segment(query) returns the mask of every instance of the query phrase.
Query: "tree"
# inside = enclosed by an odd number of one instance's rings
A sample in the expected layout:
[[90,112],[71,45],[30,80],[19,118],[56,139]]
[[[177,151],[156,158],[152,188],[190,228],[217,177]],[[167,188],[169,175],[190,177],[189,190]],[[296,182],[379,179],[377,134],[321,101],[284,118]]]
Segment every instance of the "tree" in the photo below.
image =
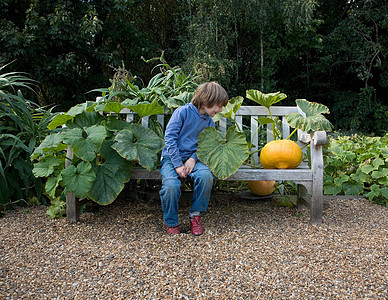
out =
[[[386,18],[388,11],[387,1],[377,0],[363,1],[342,1],[341,5],[336,8],[337,15],[331,15],[334,19],[327,19],[321,30],[326,33],[323,37],[323,47],[316,64],[314,72],[318,79],[315,85],[320,93],[325,93],[327,103],[333,110],[332,118],[337,128],[359,130],[370,132],[374,131],[381,135],[388,126],[387,117],[383,112],[388,110],[384,103],[386,96],[388,84],[386,54],[388,50],[388,25]],[[322,91],[322,86],[318,86],[319,82],[324,84],[326,91]],[[322,8],[326,13],[328,8]]]
[[[3,13],[0,22],[0,62],[4,63],[16,60],[14,67],[29,73],[32,78],[40,82],[41,88],[38,101],[42,104],[54,103],[60,105],[59,109],[63,110],[94,96],[85,93],[95,88],[109,85],[108,79],[112,77],[115,67],[121,66],[123,62],[129,69],[147,80],[152,67],[143,62],[140,57],[151,57],[160,55],[160,51],[170,47],[171,38],[174,34],[172,23],[176,22],[174,16],[178,1],[173,0],[159,1],[144,1],[139,5],[134,1],[112,0],[52,0],[46,1],[32,0],[28,1],[16,0],[8,0],[0,4],[0,9]],[[167,30],[159,30],[166,26]]]

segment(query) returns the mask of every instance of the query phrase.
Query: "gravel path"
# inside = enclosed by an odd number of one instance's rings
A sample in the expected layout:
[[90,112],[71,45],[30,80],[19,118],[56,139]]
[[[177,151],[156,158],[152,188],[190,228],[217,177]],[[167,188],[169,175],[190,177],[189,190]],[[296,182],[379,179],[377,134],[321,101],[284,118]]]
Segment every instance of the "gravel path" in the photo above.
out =
[[181,201],[181,228],[185,233],[178,236],[165,236],[159,200],[139,201],[117,201],[111,206],[91,209],[81,216],[81,222],[76,225],[68,223],[65,219],[50,221],[45,215],[46,207],[23,208],[10,212],[0,219],[0,299],[388,299],[388,209],[371,203],[364,199],[332,199],[324,212],[324,221],[322,225],[309,225],[309,212],[304,209],[274,207],[270,201],[243,200],[225,195],[213,195],[207,214],[203,218],[205,232],[200,238],[190,235],[187,217],[188,201]]

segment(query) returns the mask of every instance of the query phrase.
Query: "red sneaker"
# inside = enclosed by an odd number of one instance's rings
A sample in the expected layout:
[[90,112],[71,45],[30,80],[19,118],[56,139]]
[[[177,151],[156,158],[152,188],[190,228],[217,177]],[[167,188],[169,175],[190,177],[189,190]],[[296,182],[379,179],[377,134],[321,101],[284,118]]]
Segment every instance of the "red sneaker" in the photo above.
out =
[[166,232],[168,235],[173,234],[180,234],[180,231],[178,226],[172,227],[168,227],[167,225],[167,230]]
[[198,236],[202,234],[203,234],[204,230],[201,224],[201,218],[200,216],[196,216],[192,218],[190,218],[190,223],[191,231],[193,235]]

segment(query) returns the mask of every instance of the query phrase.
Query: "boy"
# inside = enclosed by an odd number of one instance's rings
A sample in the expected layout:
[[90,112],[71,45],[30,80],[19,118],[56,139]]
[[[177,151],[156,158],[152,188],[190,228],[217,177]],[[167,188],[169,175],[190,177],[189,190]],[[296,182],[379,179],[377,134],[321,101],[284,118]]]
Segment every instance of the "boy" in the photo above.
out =
[[200,213],[206,211],[209,202],[213,181],[213,175],[207,166],[198,160],[196,153],[197,149],[197,138],[200,132],[205,128],[209,126],[216,127],[212,118],[216,113],[221,112],[223,107],[228,103],[228,96],[224,88],[215,82],[208,82],[200,85],[197,89],[191,102],[175,110],[166,128],[165,135],[165,146],[162,152],[161,172],[162,176],[162,187],[160,194],[165,224],[167,225],[167,234],[179,234],[178,219],[178,204],[181,193],[181,183],[180,178],[190,177],[194,183],[192,202],[189,212],[191,232],[196,236],[203,234],[203,228],[201,224],[201,220]]

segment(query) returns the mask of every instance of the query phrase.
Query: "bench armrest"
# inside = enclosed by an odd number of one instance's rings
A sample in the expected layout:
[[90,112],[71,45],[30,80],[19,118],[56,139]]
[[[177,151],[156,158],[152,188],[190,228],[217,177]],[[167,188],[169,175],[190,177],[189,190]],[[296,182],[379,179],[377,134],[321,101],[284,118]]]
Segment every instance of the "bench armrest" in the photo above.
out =
[[312,140],[314,144],[315,145],[325,145],[327,141],[326,131],[317,131],[313,133]]
[[326,132],[324,131],[317,131],[311,134],[306,133],[302,134],[299,138],[299,141],[305,144],[311,143],[312,142],[317,146],[321,145],[325,145],[327,141]]

